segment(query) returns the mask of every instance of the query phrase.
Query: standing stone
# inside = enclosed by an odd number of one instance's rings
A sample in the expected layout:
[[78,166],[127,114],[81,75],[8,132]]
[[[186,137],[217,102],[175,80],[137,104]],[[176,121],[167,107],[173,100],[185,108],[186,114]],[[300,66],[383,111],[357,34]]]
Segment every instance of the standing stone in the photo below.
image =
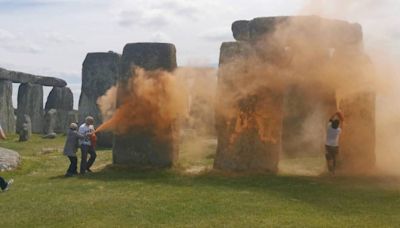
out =
[[55,109],[51,109],[47,111],[46,112],[44,116],[44,134],[47,135],[55,133],[55,130],[57,122],[57,110]]
[[350,173],[354,172],[359,173],[363,173],[372,169],[375,165],[376,158],[375,155],[375,134],[376,130],[375,123],[375,93],[371,92],[362,92],[357,94],[348,96],[341,100],[340,105],[340,109],[343,111],[345,119],[343,127],[343,132],[341,136],[340,147],[340,152],[339,154],[341,163],[339,168]]
[[68,112],[73,109],[73,95],[71,89],[67,87],[54,87],[51,91],[48,96],[45,107],[45,112],[55,108],[57,115],[53,117],[55,118],[55,123],[53,133],[66,133],[69,125],[68,120]]
[[[79,121],[79,112],[77,110],[73,110],[68,112],[68,117],[67,121],[69,124],[73,123],[77,123],[78,125]],[[69,126],[68,127],[69,129]]]
[[238,93],[246,81],[259,80],[260,75],[247,75],[250,65],[246,64],[248,58],[254,58],[254,50],[245,42],[222,43],[220,55],[220,63],[218,83],[218,97],[216,115],[216,126],[218,137],[218,144],[216,157],[214,163],[214,167],[218,169],[230,171],[266,171],[277,172],[278,167],[279,155],[281,147],[283,96],[279,91],[275,91],[270,88],[262,87],[250,94],[242,94]]
[[314,155],[319,155],[324,150],[325,141],[325,137],[320,137],[326,133],[326,126],[331,115],[337,111],[335,92],[331,89],[318,84],[312,85],[302,84],[304,85],[292,85],[287,89],[284,100],[284,112],[282,142],[283,153],[288,157],[294,157]]
[[16,125],[15,119],[14,110],[12,102],[12,85],[11,81],[4,80],[0,80],[0,123],[3,129],[6,133],[15,133],[15,123]]
[[17,123],[17,132],[21,131],[24,120],[24,115],[28,115],[30,117],[32,125],[32,133],[43,133],[43,86],[39,85],[27,83],[23,83],[19,86],[18,95],[18,100]]
[[24,141],[28,141],[30,139],[32,132],[32,125],[31,120],[29,116],[30,115],[24,115],[23,118],[23,122],[21,128],[19,132],[19,140],[20,142]]
[[[162,139],[156,137],[151,128],[147,131],[137,132],[133,131],[123,135],[114,135],[113,156],[113,160],[114,164],[119,164],[139,166],[162,167],[170,167],[177,161],[178,151],[177,129],[171,124],[170,128],[165,130]],[[160,43],[133,43],[128,44],[124,47],[123,54],[121,58],[119,80],[117,103],[121,101],[124,94],[123,92],[126,88],[128,79],[135,76],[132,73],[134,67],[141,67],[147,70],[156,70],[160,69],[168,71],[173,71],[176,67],[176,52],[174,44]]]
[[[97,103],[98,98],[104,95],[110,87],[115,86],[118,75],[120,55],[113,52],[108,52],[102,53],[88,53],[83,63],[82,74],[82,85],[81,94],[79,102],[79,114],[80,122],[84,122],[85,117],[91,115],[95,120],[95,127],[101,125],[105,120],[102,116]],[[113,138],[112,133],[106,132],[97,133],[98,140],[97,142],[99,146],[111,147]]]

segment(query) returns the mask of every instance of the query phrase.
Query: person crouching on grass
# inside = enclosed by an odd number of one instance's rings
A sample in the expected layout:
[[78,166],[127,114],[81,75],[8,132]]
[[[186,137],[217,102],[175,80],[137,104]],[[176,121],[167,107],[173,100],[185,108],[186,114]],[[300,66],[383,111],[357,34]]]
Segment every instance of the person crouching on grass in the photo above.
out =
[[67,177],[71,177],[78,174],[77,171],[77,158],[76,153],[79,146],[79,144],[78,140],[84,138],[84,136],[78,132],[78,125],[75,123],[71,123],[68,131],[66,140],[64,148],[64,155],[68,157],[70,161],[70,164],[65,175]]
[[339,137],[341,133],[342,129],[341,130],[340,126],[344,119],[342,113],[340,112],[336,112],[329,120],[328,126],[327,128],[326,145],[325,143],[326,152],[325,157],[326,157],[328,169],[331,174],[335,174],[336,164],[336,159],[339,152]]

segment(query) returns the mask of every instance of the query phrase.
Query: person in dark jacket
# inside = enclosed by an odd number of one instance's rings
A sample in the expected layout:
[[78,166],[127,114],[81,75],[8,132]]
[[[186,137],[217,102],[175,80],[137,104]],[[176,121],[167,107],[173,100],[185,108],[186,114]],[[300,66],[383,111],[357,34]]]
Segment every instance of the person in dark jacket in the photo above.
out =
[[66,177],[70,177],[77,174],[77,158],[76,153],[79,146],[79,144],[78,140],[81,139],[86,138],[76,130],[78,130],[78,125],[75,123],[71,123],[70,128],[68,131],[63,153],[64,153],[64,155],[68,157],[70,161],[70,164],[67,171],[65,175]]
[[0,177],[0,187],[2,191],[7,191],[13,182],[15,180],[11,179],[9,181],[5,181],[4,178]]

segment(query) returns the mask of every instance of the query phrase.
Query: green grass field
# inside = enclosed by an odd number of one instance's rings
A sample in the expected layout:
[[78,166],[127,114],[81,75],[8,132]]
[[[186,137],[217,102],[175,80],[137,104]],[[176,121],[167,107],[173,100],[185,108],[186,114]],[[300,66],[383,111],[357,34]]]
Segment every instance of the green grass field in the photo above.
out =
[[[210,171],[205,171],[198,173],[184,172],[192,166],[204,166],[209,167],[212,163],[212,145],[204,146],[204,151],[196,151],[193,160],[190,145],[182,145],[181,167],[170,170],[140,170],[111,166],[111,150],[99,150],[93,173],[88,175],[70,178],[62,177],[68,165],[67,159],[56,150],[61,150],[64,143],[63,137],[53,140],[44,140],[35,135],[31,141],[23,143],[16,142],[16,136],[11,136],[8,140],[0,142],[0,147],[11,148],[21,153],[23,159],[21,167],[16,171],[0,173],[7,179],[13,177],[15,181],[10,191],[0,194],[0,227],[162,227],[320,227],[400,227],[400,179],[393,177],[328,177],[296,176],[286,173],[278,175],[258,174],[226,174]],[[204,157],[201,161],[195,160]]]

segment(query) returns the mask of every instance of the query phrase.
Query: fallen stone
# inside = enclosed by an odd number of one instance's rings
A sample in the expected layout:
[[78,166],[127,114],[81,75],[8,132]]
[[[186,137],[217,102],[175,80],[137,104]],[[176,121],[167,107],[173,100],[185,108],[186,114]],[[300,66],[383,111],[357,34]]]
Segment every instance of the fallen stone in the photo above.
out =
[[15,151],[3,148],[0,147],[0,171],[6,171],[11,170],[17,168],[21,161],[21,158],[19,154]]

